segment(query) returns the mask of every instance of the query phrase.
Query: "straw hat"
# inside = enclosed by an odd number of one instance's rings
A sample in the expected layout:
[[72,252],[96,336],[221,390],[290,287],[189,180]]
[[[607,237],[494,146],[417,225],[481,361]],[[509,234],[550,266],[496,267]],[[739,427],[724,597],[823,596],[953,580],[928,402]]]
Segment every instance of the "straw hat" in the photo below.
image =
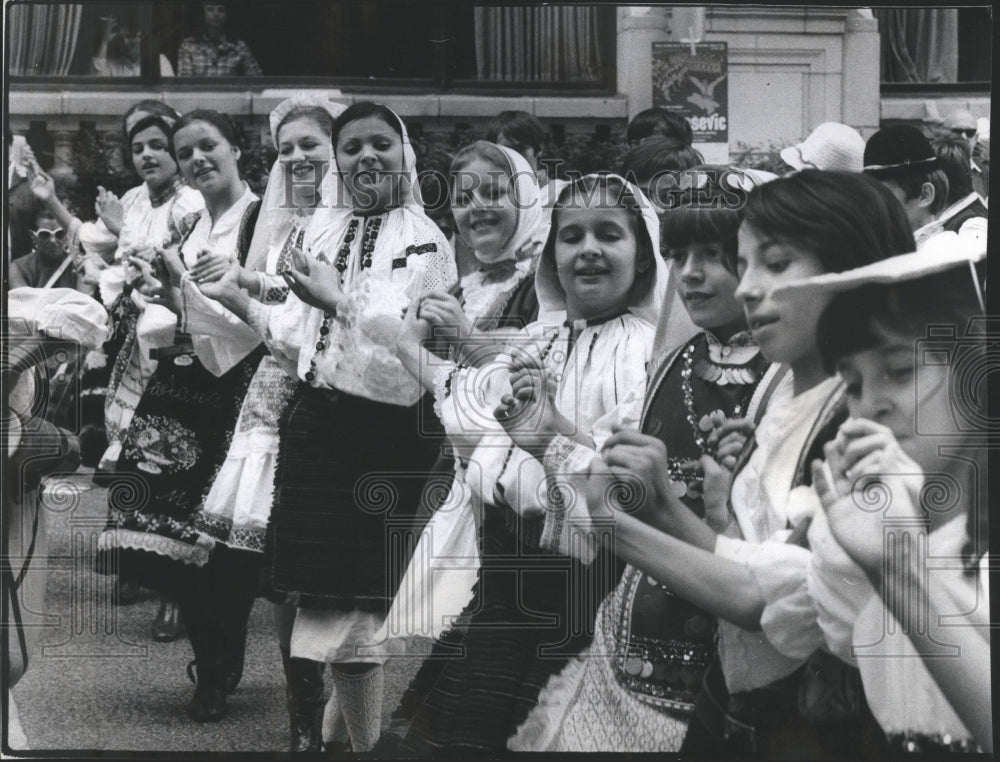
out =
[[835,171],[862,172],[865,141],[858,131],[847,125],[834,122],[825,122],[814,129],[804,141],[784,149],[780,152],[781,160],[798,171],[807,168]]

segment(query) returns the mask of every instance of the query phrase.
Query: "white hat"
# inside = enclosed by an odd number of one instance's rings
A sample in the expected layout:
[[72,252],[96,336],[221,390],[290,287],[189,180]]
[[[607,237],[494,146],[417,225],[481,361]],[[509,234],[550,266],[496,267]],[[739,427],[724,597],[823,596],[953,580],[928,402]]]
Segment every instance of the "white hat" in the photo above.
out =
[[847,125],[834,122],[825,122],[814,129],[806,139],[800,143],[783,149],[780,153],[781,159],[790,166],[797,170],[809,168],[834,171],[861,172],[864,166],[863,161],[865,142],[858,131]]

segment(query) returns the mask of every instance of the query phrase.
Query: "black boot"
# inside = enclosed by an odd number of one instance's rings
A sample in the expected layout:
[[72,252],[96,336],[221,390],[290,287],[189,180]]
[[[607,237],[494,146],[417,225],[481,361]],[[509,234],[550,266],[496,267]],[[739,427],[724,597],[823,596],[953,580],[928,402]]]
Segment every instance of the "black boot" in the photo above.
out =
[[184,626],[179,606],[177,602],[164,594],[161,598],[160,608],[152,627],[152,638],[158,642],[173,642],[184,636]]
[[222,653],[221,623],[209,606],[204,605],[203,592],[194,592],[189,600],[182,599],[180,603],[185,615],[188,636],[196,659],[188,667],[188,675],[197,683],[194,694],[184,709],[190,718],[200,722],[216,722],[224,716],[226,699]]
[[313,752],[320,751],[322,743],[322,724],[324,705],[324,664],[301,658],[292,658],[288,649],[281,646],[281,654],[286,680],[286,694],[290,723],[290,751],[294,753]]
[[257,594],[262,556],[258,553],[220,546],[216,552],[217,593],[222,626],[223,650],[222,654],[225,677],[226,694],[234,692],[243,675],[248,631],[248,622]]

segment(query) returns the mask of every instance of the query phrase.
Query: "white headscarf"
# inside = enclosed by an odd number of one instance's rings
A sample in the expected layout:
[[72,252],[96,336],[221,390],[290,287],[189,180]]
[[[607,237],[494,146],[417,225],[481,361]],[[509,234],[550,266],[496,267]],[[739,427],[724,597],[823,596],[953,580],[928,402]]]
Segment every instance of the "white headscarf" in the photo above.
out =
[[[321,188],[322,200],[311,221],[307,232],[306,243],[312,255],[332,262],[334,257],[333,247],[338,245],[354,213],[350,195],[336,162],[334,153],[334,163]],[[417,181],[416,156],[411,144],[405,123],[394,111],[383,106],[396,120],[401,136],[403,151],[403,168],[404,176],[400,184],[400,206],[393,210],[419,214],[425,216],[419,197],[419,186]],[[377,248],[393,243],[398,243],[397,237],[384,228],[378,239]],[[409,225],[395,226],[402,240],[408,237]],[[408,215],[402,214],[404,221]]]
[[[606,180],[618,180],[632,195],[640,210],[643,224],[639,230],[647,237],[652,255],[654,271],[651,286],[641,298],[629,305],[629,312],[656,327],[661,316],[668,291],[675,292],[670,287],[671,272],[667,264],[659,254],[659,220],[653,206],[638,187],[616,174],[598,175],[586,175],[579,181],[570,184],[561,192],[555,208],[556,218],[560,205],[568,200],[570,192],[584,179],[602,177]],[[566,295],[558,279],[554,252],[557,227],[553,222],[536,273],[535,284],[541,313],[552,313],[565,312],[567,308]],[[614,199],[607,199],[607,203],[612,204]]]
[[[278,157],[272,166],[246,261],[246,268],[252,270],[265,270],[269,249],[281,238],[288,235],[297,214],[308,214],[311,210],[301,210],[287,207],[288,189],[288,166]],[[278,130],[286,116],[295,108],[320,108],[326,110],[334,121],[347,106],[330,100],[328,94],[317,92],[298,94],[281,102],[270,114],[270,132],[273,146],[278,149]],[[328,174],[335,169],[333,161],[327,169]],[[321,184],[320,197],[323,197]]]
[[541,227],[544,223],[541,193],[536,176],[525,158],[517,151],[491,143],[486,143],[504,155],[508,164],[507,169],[513,182],[511,197],[516,207],[515,228],[510,238],[498,251],[488,255],[474,250],[474,254],[479,262],[487,265],[520,258],[519,253],[530,242],[537,239]]

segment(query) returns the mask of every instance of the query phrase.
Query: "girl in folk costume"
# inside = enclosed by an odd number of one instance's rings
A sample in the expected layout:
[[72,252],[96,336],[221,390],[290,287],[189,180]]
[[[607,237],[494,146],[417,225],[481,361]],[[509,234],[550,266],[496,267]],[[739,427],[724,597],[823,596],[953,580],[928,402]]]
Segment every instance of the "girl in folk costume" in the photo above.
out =
[[[591,175],[572,183],[561,194],[535,278],[541,319],[527,327],[497,360],[482,367],[442,367],[438,383],[442,419],[459,458],[466,462],[466,483],[477,495],[483,511],[477,598],[438,643],[410,686],[401,711],[414,717],[401,747],[408,752],[503,751],[508,737],[531,709],[544,682],[588,642],[593,608],[611,587],[603,563],[581,564],[560,553],[550,523],[560,504],[546,495],[546,470],[540,461],[558,460],[566,436],[556,436],[556,429],[589,441],[602,438],[629,390],[643,386],[654,330],[667,288],[668,266],[657,254],[658,219],[642,193],[619,177]],[[507,415],[514,402],[510,392],[520,395],[544,369],[555,401],[543,405],[533,433],[518,415]],[[403,330],[420,340],[432,327],[411,307]],[[457,653],[462,654],[439,667],[434,661]],[[495,420],[498,412],[511,434]]]
[[130,257],[139,256],[149,261],[155,247],[164,245],[177,233],[187,217],[204,209],[204,200],[197,190],[184,184],[169,149],[170,129],[180,115],[166,116],[149,113],[132,120],[127,135],[134,167],[144,183],[125,193],[121,199],[122,223],[114,258],[116,264],[101,273],[101,291],[113,317],[114,331],[111,342],[117,346],[105,404],[105,422],[109,445],[98,467],[100,471],[112,472],[121,452],[121,437],[130,424],[135,408],[156,365],[156,360],[150,359],[147,345],[137,327],[146,308],[150,313],[142,323],[143,328],[173,321],[174,317],[162,306],[147,306],[144,296],[128,282],[142,276],[127,264]]
[[[320,187],[334,159],[331,139],[334,120],[345,109],[321,94],[296,96],[280,103],[270,115],[271,138],[278,155],[271,172],[245,266],[224,257],[181,277],[183,322],[189,331],[220,336],[257,333],[210,297],[225,290],[216,279],[231,269],[239,285],[264,304],[282,303],[289,292],[282,274],[291,266],[292,252],[303,248],[307,226],[321,198]],[[239,562],[242,573],[219,578],[216,605],[228,651],[223,654],[226,670],[226,693],[234,690],[242,672],[248,619],[257,590],[268,519],[272,508],[280,420],[296,389],[294,365],[284,369],[270,354],[262,359],[247,391],[227,455],[195,520],[195,527],[217,545],[209,566],[218,558],[233,559],[220,565],[222,569]],[[295,606],[286,605],[275,608],[281,654],[286,675],[292,751],[319,750],[317,715],[323,706],[323,664],[290,657],[289,648]]]
[[[640,431],[661,441],[669,454],[668,469],[673,488],[683,505],[699,517],[717,524],[725,512],[725,491],[703,480],[698,461],[708,451],[723,460],[732,458],[744,438],[736,432],[720,435],[716,428],[725,421],[750,415],[753,394],[768,365],[751,338],[741,304],[733,296],[737,286],[737,235],[746,194],[734,180],[745,176],[722,167],[696,170],[711,183],[681,197],[662,221],[663,248],[672,261],[679,291],[690,318],[703,331],[679,348],[654,355],[644,401],[643,388],[635,389],[634,400],[641,412]],[[538,704],[508,744],[512,750],[649,752],[679,749],[704,671],[714,654],[714,618],[630,564],[613,594],[604,600],[596,616],[594,642],[546,685]],[[735,204],[721,204],[724,194]]]
[[414,198],[415,157],[403,123],[395,113],[380,104],[358,103],[345,110],[335,122],[333,140],[337,173],[331,174],[304,241],[312,257],[296,252],[285,278],[292,292],[281,306],[252,301],[227,274],[219,301],[257,329],[278,361],[294,369],[300,382],[281,429],[274,505],[268,530],[269,596],[299,603],[290,646],[294,656],[332,663],[337,702],[329,711],[343,714],[354,751],[369,750],[380,732],[384,656],[375,641],[407,559],[392,556],[394,525],[408,532],[439,443],[420,435],[422,388],[396,357],[395,343],[405,307],[417,296],[452,287],[457,279],[453,255],[445,239]]
[[[214,475],[223,460],[247,387],[261,356],[259,337],[215,337],[177,331],[173,320],[150,341],[160,345],[159,361],[122,440],[122,450],[109,492],[109,525],[99,541],[98,566],[102,572],[120,571],[148,587],[165,589],[177,598],[199,668],[198,688],[186,709],[195,720],[214,720],[220,718],[223,687],[220,633],[199,569],[208,561],[212,543],[195,529],[194,518]],[[240,177],[237,162],[240,156],[234,127],[228,117],[213,111],[193,111],[181,118],[171,129],[172,152],[186,181],[200,191],[207,207],[192,217],[176,241],[181,262],[197,276],[217,255],[245,261],[260,201]],[[156,258],[158,278],[145,260],[133,256],[129,262],[143,271],[148,290],[159,289],[168,278],[160,256]],[[160,297],[157,304],[177,301]]]
[[[544,240],[545,229],[537,180],[526,160],[518,152],[479,140],[456,154],[451,166],[452,208],[460,237],[472,249],[480,267],[462,277],[457,296],[437,291],[420,298],[419,316],[443,333],[450,356],[462,363],[481,365],[493,358],[501,346],[500,332],[513,333],[534,321],[537,314],[533,272]],[[386,636],[421,634],[434,639],[467,604],[476,578],[477,552],[475,498],[464,482],[464,468],[452,457],[442,456],[434,470],[455,472],[449,493],[424,529],[386,621]],[[431,392],[442,361],[422,367],[419,342],[400,340],[396,348],[406,368]]]
[[[125,193],[120,202],[113,198],[107,199],[104,204],[121,207],[121,223],[113,265],[103,270],[100,276],[100,291],[112,317],[113,333],[103,350],[112,362],[105,399],[104,418],[108,445],[95,470],[94,482],[103,483],[114,470],[121,452],[123,436],[130,424],[137,405],[157,365],[157,360],[150,357],[148,337],[156,331],[175,322],[175,317],[164,306],[147,303],[136,283],[141,284],[141,272],[127,263],[130,257],[137,256],[149,261],[156,247],[161,246],[177,235],[188,217],[204,209],[204,199],[198,191],[184,183],[169,149],[171,128],[180,115],[164,104],[139,103],[125,115],[125,123],[134,166],[143,183]],[[161,592],[161,603],[153,628],[153,638],[159,641],[172,641],[184,635],[177,605],[166,592]],[[129,579],[120,576],[119,583],[127,588],[122,597],[129,598]]]
[[[787,367],[785,374],[761,383],[770,396],[747,448],[742,451],[732,474],[710,454],[701,459],[705,481],[731,481],[729,493],[730,523],[719,533],[678,501],[663,463],[663,444],[645,435],[622,431],[610,439],[596,468],[622,469],[643,483],[635,511],[613,514],[617,555],[718,618],[718,656],[706,672],[681,749],[682,753],[752,753],[767,757],[783,754],[843,757],[880,750],[883,739],[863,701],[850,703],[859,693],[857,675],[840,662],[785,655],[786,620],[776,627],[767,605],[805,577],[811,554],[800,545],[809,526],[806,472],[810,452],[819,446],[843,413],[843,385],[823,370],[814,330],[827,300],[820,297],[778,299],[773,292],[781,284],[882,259],[914,248],[902,208],[879,186],[863,176],[807,170],[753,189],[746,206],[738,243],[740,284],[736,292],[764,358]],[[596,472],[587,489],[591,510],[606,518],[608,477]],[[833,673],[846,696],[822,690],[817,678]]]
[[[985,561],[988,509],[984,436],[985,410],[974,394],[962,394],[962,378],[985,366],[985,344],[973,321],[983,316],[974,263],[985,259],[985,244],[929,254],[925,250],[801,285],[804,293],[839,292],[824,312],[817,331],[826,367],[839,372],[845,384],[849,418],[824,450],[826,462],[813,461],[814,483],[824,509],[817,511],[809,534],[815,558],[806,592],[795,591],[793,605],[813,610],[829,650],[858,665],[869,705],[889,739],[891,753],[993,750],[989,684],[989,601]],[[935,342],[931,324],[954,326],[955,334]],[[925,546],[919,560],[903,549]],[[927,362],[935,354],[946,362]]]

